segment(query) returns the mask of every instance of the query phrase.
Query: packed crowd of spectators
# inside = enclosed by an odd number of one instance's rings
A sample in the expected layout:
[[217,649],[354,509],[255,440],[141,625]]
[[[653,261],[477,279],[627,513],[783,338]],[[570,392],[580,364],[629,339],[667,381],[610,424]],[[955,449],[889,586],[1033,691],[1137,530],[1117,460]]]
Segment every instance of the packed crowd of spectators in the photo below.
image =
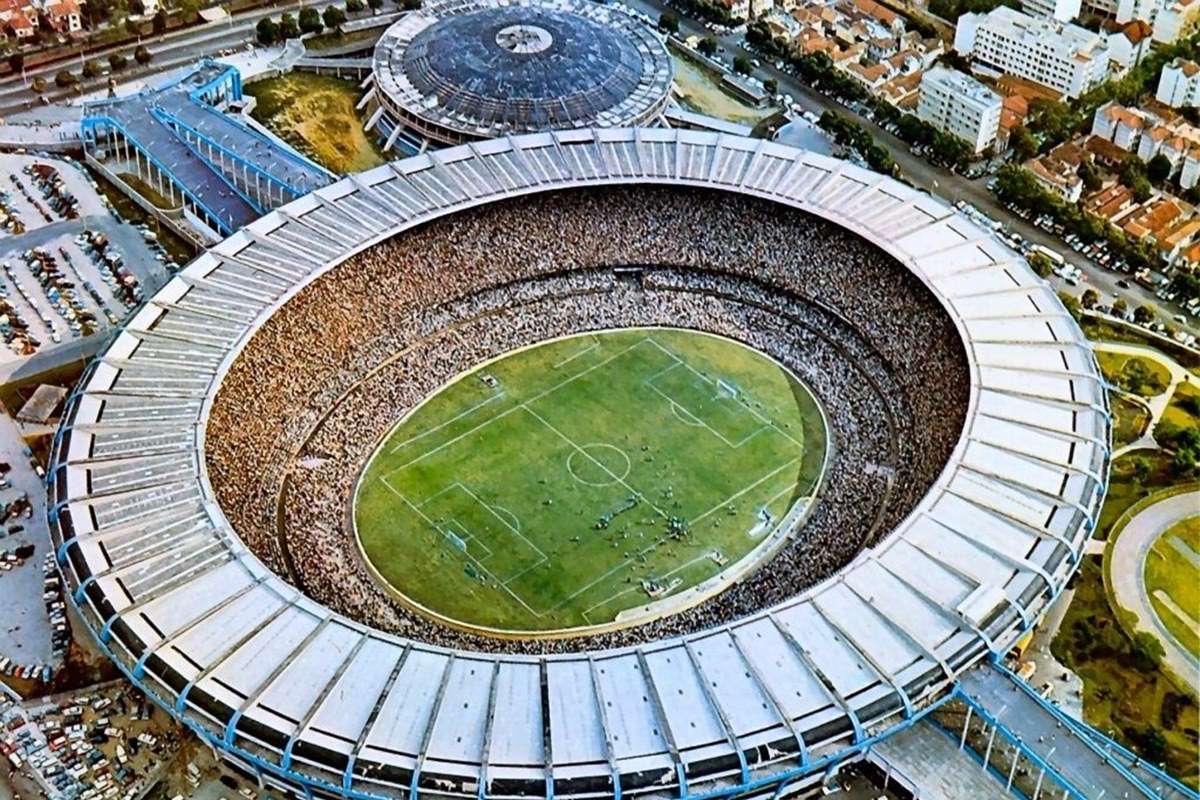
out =
[[833,449],[818,502],[782,550],[751,577],[687,611],[625,630],[587,637],[589,647],[615,646],[700,629],[777,603],[826,577],[897,525],[939,475],[960,434],[970,387],[960,336],[934,296],[907,270],[874,246],[828,222],[767,201],[698,189],[615,187],[557,192],[482,207],[436,221],[375,246],[312,282],[262,326],[233,365],[212,408],[207,434],[207,457],[214,490],[233,527],[261,558],[331,608],[376,627],[449,646],[546,653],[579,648],[580,639],[509,641],[448,629],[407,608],[374,580],[355,546],[350,507],[358,476],[379,441],[421,400],[473,364],[537,341],[586,330],[653,325],[695,328],[736,338],[778,359],[805,381],[825,408]]

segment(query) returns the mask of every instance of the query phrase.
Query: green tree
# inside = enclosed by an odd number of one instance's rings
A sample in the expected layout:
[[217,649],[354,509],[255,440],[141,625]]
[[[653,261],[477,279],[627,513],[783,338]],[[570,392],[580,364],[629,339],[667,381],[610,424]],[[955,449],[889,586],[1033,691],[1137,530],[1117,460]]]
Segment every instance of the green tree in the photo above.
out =
[[763,80],[763,87],[764,91],[771,95],[776,95],[779,91],[778,80],[769,77]]
[[1173,167],[1169,159],[1164,154],[1160,153],[1152,158],[1147,164],[1146,169],[1146,176],[1153,184],[1161,184],[1170,177]]
[[1101,188],[1102,182],[1102,178],[1099,172],[1090,162],[1084,161],[1080,166],[1078,170],[1078,174],[1087,192],[1094,192]]
[[77,80],[76,76],[68,70],[60,70],[55,77],[55,84],[60,88],[67,88],[76,84]]
[[159,8],[153,18],[152,27],[153,31],[156,35],[160,35],[166,32],[168,25],[168,16],[165,9]]
[[7,59],[10,69],[13,73],[19,73],[23,71],[25,64],[25,55],[21,52],[17,51],[10,54]]
[[716,54],[718,48],[718,44],[715,38],[709,36],[702,39],[698,42],[697,48],[700,53],[711,58]]
[[1159,765],[1166,761],[1167,753],[1167,744],[1164,734],[1158,729],[1152,726],[1147,726],[1137,737],[1140,753],[1146,759]]
[[1095,290],[1089,287],[1082,295],[1080,300],[1082,307],[1089,310],[1094,308],[1098,303],[1100,299],[1099,293]]
[[150,63],[153,59],[153,55],[146,46],[140,45],[135,49],[134,56],[135,61],[140,65],[144,66]]
[[383,0],[367,0],[368,6],[374,11],[380,10],[383,6]]
[[1143,202],[1151,196],[1152,188],[1146,174],[1146,165],[1135,155],[1129,155],[1120,167],[1118,174],[1121,181],[1131,191],[1138,202]]
[[1051,275],[1053,268],[1053,264],[1049,258],[1042,253],[1032,252],[1026,259],[1037,275],[1043,278],[1047,278]]
[[1137,488],[1138,493],[1151,475],[1151,466],[1149,460],[1143,457],[1137,457],[1132,460],[1130,467],[1131,471],[1130,476]]
[[109,65],[112,72],[121,72],[127,65],[127,61],[126,57],[119,53],[113,53],[108,56]]
[[1144,673],[1151,673],[1157,671],[1165,655],[1165,649],[1157,637],[1148,632],[1143,631],[1136,633],[1132,640],[1132,653],[1135,659],[1135,668]]
[[1140,324],[1147,324],[1153,321],[1156,315],[1153,309],[1147,305],[1139,305],[1134,312],[1134,321]]
[[365,7],[363,0],[347,0],[346,5],[346,11],[349,13],[358,13],[363,11]]
[[40,76],[36,76],[31,80],[30,88],[39,95],[44,93],[48,88],[46,80]]
[[93,79],[97,77],[101,74],[101,67],[99,63],[94,60],[86,62],[81,69],[82,77],[88,79]]
[[669,10],[661,12],[658,23],[659,28],[671,34],[678,34],[679,30],[679,16],[674,12]]
[[282,15],[279,24],[279,35],[281,40],[287,40],[297,38],[300,34],[300,30],[295,15],[288,13]]
[[330,5],[323,11],[322,18],[325,27],[335,30],[340,28],[346,21],[346,14],[344,10],[338,6]]
[[301,32],[307,34],[319,34],[323,29],[323,25],[320,13],[315,7],[304,7],[299,13],[298,23]]
[[1122,318],[1125,316],[1128,310],[1128,302],[1123,298],[1118,298],[1113,302],[1112,309],[1113,315]]
[[256,38],[259,43],[265,46],[270,46],[276,43],[280,38],[280,26],[274,21],[269,18],[262,18],[256,25]]
[[422,0],[402,0],[401,5],[402,9],[408,11],[420,9],[422,6]]
[[[1188,394],[1181,397],[1177,402],[1180,407],[1193,416],[1200,418],[1200,395],[1194,394]],[[1175,397],[1180,397],[1182,393],[1177,393]]]
[[750,75],[754,70],[753,62],[748,58],[742,55],[738,55],[734,57],[733,63],[733,67],[736,72],[746,75]]
[[1078,299],[1072,295],[1064,291],[1058,293],[1059,298],[1063,305],[1073,317],[1077,320],[1081,319],[1080,303]]

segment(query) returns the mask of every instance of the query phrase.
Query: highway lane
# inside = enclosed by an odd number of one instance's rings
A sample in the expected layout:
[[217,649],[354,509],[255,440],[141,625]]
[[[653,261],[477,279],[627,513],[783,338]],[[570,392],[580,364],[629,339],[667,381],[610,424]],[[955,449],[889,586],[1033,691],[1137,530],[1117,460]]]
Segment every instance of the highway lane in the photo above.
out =
[[[154,56],[154,60],[145,68],[131,67],[120,75],[123,80],[140,79],[172,70],[204,57],[213,56],[221,50],[242,46],[254,40],[256,24],[263,18],[280,16],[284,13],[298,13],[301,3],[290,4],[249,11],[224,20],[166,34],[161,37],[145,37],[141,41]],[[28,88],[20,75],[0,79],[0,114],[10,114],[37,106],[37,95]],[[24,78],[30,82],[36,75],[45,78],[52,88],[46,94],[47,99],[54,101],[73,99],[78,93],[74,90],[59,90],[53,87],[53,76],[63,69],[79,72],[81,66],[79,58],[27,70]],[[132,62],[137,43],[107,48],[87,56],[87,60],[104,59],[111,53],[122,53]],[[320,9],[335,4],[336,0],[309,0],[304,6]],[[100,78],[88,84],[88,90],[101,89],[106,85],[106,78]]]
[[888,150],[910,183],[952,203],[964,200],[989,216],[1004,223],[1008,229],[1026,240],[1060,252],[1068,262],[1080,268],[1085,278],[1073,288],[1057,277],[1051,277],[1050,282],[1055,288],[1079,296],[1089,287],[1097,289],[1105,304],[1111,304],[1115,296],[1124,297],[1131,309],[1143,304],[1154,308],[1161,322],[1167,322],[1200,336],[1200,319],[1187,315],[1182,327],[1171,319],[1183,310],[1177,305],[1165,303],[1148,290],[1130,281],[1130,289],[1119,288],[1117,282],[1129,276],[1108,270],[1071,250],[1061,239],[1038,228],[1008,211],[987,188],[985,178],[970,180],[934,165],[911,153],[907,144],[872,121],[810,87],[789,73],[780,70],[759,55],[744,48],[742,36],[735,34],[715,35],[703,25],[662,0],[625,0],[626,4],[643,12],[656,21],[663,10],[670,8],[680,14],[680,36],[714,36],[725,51],[720,56],[728,65],[736,54],[760,60],[763,65],[754,74],[761,79],[773,78],[778,82],[780,93],[788,94],[803,107],[819,115],[827,109],[852,118]]

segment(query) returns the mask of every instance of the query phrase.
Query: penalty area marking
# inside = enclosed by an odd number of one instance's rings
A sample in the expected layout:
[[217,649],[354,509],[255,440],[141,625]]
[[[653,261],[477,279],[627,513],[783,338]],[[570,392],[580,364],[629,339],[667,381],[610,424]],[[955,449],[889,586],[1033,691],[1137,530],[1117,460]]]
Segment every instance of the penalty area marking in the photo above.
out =
[[670,406],[673,414],[683,424],[695,427],[707,428],[707,425],[676,402],[672,400],[668,400]]
[[[605,487],[624,481],[631,471],[631,460],[624,450],[614,445],[606,443],[589,443],[572,449],[568,455],[566,461],[567,470],[575,480],[586,485],[596,487]],[[573,466],[573,460],[577,455],[581,455],[599,467],[611,476],[611,480],[599,481],[590,481],[583,478],[576,472]],[[624,471],[619,475],[606,468],[596,456],[587,451],[593,448],[600,448],[612,450],[619,454],[624,460]]]

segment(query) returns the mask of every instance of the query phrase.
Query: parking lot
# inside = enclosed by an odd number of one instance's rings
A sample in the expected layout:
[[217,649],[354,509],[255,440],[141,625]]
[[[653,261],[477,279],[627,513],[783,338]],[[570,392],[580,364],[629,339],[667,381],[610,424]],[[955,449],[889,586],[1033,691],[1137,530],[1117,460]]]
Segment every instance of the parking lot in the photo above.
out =
[[[1093,310],[1134,323],[1138,294],[1150,292],[1164,304],[1182,300],[1172,292],[1169,281],[1163,275],[1147,270],[1137,270],[1116,256],[1105,242],[1086,242],[1074,234],[1068,234],[1047,215],[1035,217],[1024,209],[1012,206],[1008,209],[1046,233],[1061,237],[1065,247],[1112,273],[1111,291],[1106,291],[1098,280],[1090,280],[1096,273],[1089,274],[1073,263],[1057,250],[1030,242],[1004,224],[985,214],[974,206],[961,200],[955,206],[978,224],[991,230],[1002,241],[1028,257],[1035,254],[1043,256],[1051,265],[1050,283],[1078,297],[1090,288],[1095,290],[1099,298]],[[1158,318],[1143,324],[1148,331],[1165,334],[1168,325],[1176,329],[1173,335],[1174,340],[1189,347],[1195,346],[1198,338],[1186,328],[1195,326],[1200,316],[1200,297],[1184,305],[1183,309],[1170,319]]]
[[80,691],[22,703],[6,695],[0,695],[0,753],[25,781],[34,784],[52,800],[93,800],[117,798],[129,800],[157,781],[180,747],[180,735],[163,714],[123,681],[86,688]]
[[118,220],[85,171],[71,160],[19,154],[0,154],[0,338],[5,346],[0,349],[0,365],[63,342],[88,336],[118,323],[167,277],[169,259],[151,231]]
[[[47,601],[45,559],[52,555],[45,517],[45,495],[39,471],[16,423],[5,414],[0,414],[0,466],[7,466],[0,478],[0,549],[14,554],[25,547],[32,547],[32,554],[17,563],[9,562],[7,570],[0,566],[0,606],[4,609],[0,630],[0,674],[15,676],[32,667],[39,667],[33,679],[41,680],[44,667],[56,668],[61,654],[50,618],[49,608],[62,601],[61,596]],[[53,575],[55,581],[59,580],[56,570]]]

